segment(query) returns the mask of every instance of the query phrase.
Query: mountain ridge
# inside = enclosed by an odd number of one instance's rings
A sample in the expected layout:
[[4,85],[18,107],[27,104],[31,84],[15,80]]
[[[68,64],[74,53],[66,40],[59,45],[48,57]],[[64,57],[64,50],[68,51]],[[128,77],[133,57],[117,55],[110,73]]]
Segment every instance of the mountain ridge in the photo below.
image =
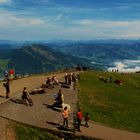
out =
[[70,55],[63,54],[63,53],[52,49],[45,45],[28,45],[21,48],[8,50],[7,53],[5,49],[3,50],[1,49],[0,55],[1,53],[2,55],[3,51],[6,53],[2,56],[0,56],[0,59],[3,60],[8,60],[7,64],[7,68],[10,69],[10,68],[14,69],[17,73],[39,73],[47,71],[53,71],[67,68],[71,68],[76,67],[78,64],[83,65],[87,65],[91,63],[87,61],[88,60],[78,58]]

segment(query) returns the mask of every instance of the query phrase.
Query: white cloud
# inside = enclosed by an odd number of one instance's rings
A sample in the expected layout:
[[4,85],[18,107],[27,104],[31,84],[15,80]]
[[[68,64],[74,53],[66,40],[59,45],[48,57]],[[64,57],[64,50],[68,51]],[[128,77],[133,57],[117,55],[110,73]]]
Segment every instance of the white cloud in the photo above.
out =
[[74,29],[81,32],[84,28],[85,31],[83,33],[88,36],[91,35],[91,37],[105,38],[131,38],[133,39],[140,38],[140,20],[126,21],[119,21],[103,20],[84,19],[76,21],[78,20],[73,21],[73,25],[74,23],[77,27],[77,29]]
[[11,0],[0,0],[0,5],[9,5],[13,2]]
[[76,23],[83,25],[92,25],[96,22],[94,20],[86,19],[82,20],[80,20]]
[[[140,20],[126,21],[119,21],[103,20],[87,19],[75,20],[70,17],[66,18],[66,15],[59,12],[58,14],[54,15],[46,15],[43,17],[35,15],[33,16],[23,13],[22,11],[17,13],[15,12],[9,12],[4,10],[0,10],[0,30],[6,33],[3,33],[9,35],[9,31],[13,31],[13,35],[16,30],[18,35],[19,33],[19,37],[23,35],[23,32],[25,32],[29,34],[31,32],[37,35],[38,33],[38,38],[42,38],[48,36],[52,36],[52,38],[57,38],[57,37],[61,38],[74,39],[99,39],[104,38],[102,39],[115,38],[119,39],[122,38],[131,38],[133,39],[140,38]],[[23,31],[21,35],[18,31]],[[1,38],[2,34],[0,37]]]
[[23,27],[38,26],[46,23],[45,22],[45,21],[39,18],[35,18],[23,17],[19,17],[12,14],[8,12],[2,11],[0,11],[1,12],[0,17],[0,27],[11,27],[11,28],[15,26]]
[[101,27],[121,27],[128,26],[132,26],[136,25],[136,26],[140,25],[140,20],[136,20],[135,22],[135,20],[131,21],[116,21],[102,20],[98,20],[86,19],[82,19],[84,20],[74,21],[76,24],[83,25],[96,25],[97,27],[97,25]]
[[126,27],[135,26],[139,26],[140,24],[140,20],[134,21],[108,21],[104,20],[106,21],[98,21],[98,24],[102,27],[106,27],[110,28],[115,27]]
[[36,25],[40,25],[46,23],[42,20],[37,18],[36,19],[32,19],[30,20],[30,24],[36,26]]

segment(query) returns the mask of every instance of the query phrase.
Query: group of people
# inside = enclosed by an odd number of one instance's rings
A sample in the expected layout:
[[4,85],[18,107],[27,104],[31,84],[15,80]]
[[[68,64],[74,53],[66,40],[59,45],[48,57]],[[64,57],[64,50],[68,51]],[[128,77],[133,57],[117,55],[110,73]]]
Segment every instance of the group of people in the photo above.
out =
[[[29,104],[31,107],[33,104],[33,102],[29,95],[28,90],[27,92],[27,87],[24,87],[23,91],[22,92],[22,96],[23,104],[24,102],[26,106],[27,105]],[[45,87],[50,88],[54,88],[54,85],[58,85],[59,83],[59,82],[56,76],[54,76],[51,78],[47,77],[46,84],[44,85],[43,83],[42,87],[44,88]],[[56,102],[58,106],[58,107],[62,107],[63,100],[62,96],[62,92],[60,89],[58,93],[58,97],[56,101]]]
[[[27,87],[24,87],[23,89],[21,99],[22,97],[23,104],[32,106],[33,104],[33,102],[31,98],[30,97],[29,93],[27,89]],[[56,106],[60,108],[63,108],[64,98],[64,96],[61,89],[60,88],[57,94],[57,98],[56,96],[54,106]],[[80,125],[81,127],[81,123],[83,116],[82,111],[79,109],[76,116],[76,123],[75,125],[79,132],[81,132]],[[66,72],[65,77],[65,84],[71,84],[71,82],[76,82],[77,77],[76,74],[67,74]],[[59,83],[59,82],[56,76],[54,76],[51,78],[47,77],[46,84],[47,88],[48,87],[55,85],[58,85]],[[68,123],[69,111],[67,106],[65,106],[63,110],[63,125],[66,127],[68,127]],[[6,98],[9,98],[10,88],[10,80],[11,79],[7,78],[5,83],[3,84],[6,90]],[[89,126],[88,122],[90,118],[88,112],[85,117],[85,127],[89,127]]]
[[42,87],[46,87],[51,89],[54,88],[54,85],[58,85],[59,83],[59,81],[56,76],[51,77],[53,78],[47,77],[45,84],[42,84]]
[[76,71],[84,71],[89,70],[89,67],[85,66],[80,66],[79,64],[76,68]]
[[102,75],[100,73],[99,79],[105,82],[106,84],[107,82],[112,83],[113,82],[119,85],[123,85],[123,81],[118,79],[117,79],[113,81],[112,75],[111,77],[110,75],[109,79],[102,77]]
[[[99,79],[105,82],[106,84],[108,81],[108,79],[103,77],[102,76],[100,73]],[[112,83],[112,76],[110,76],[109,79],[109,83]]]
[[[22,92],[22,98],[23,102],[27,107],[28,103],[31,107],[33,104],[33,102],[29,95],[29,92],[27,91],[27,87],[24,87],[23,91]],[[58,85],[59,83],[58,78],[57,80],[56,76],[54,76],[51,78],[47,77],[46,84],[44,84],[46,85],[42,84],[43,89],[45,87],[50,88],[54,88],[54,85]],[[62,107],[62,103],[63,101],[62,97],[61,90],[58,92],[58,96],[57,103],[59,107]]]
[[10,86],[14,77],[13,76],[14,72],[11,68],[11,70],[7,71],[9,70],[5,70],[4,72],[5,80],[4,78],[5,83],[4,81],[3,85],[5,87],[6,93],[6,99],[10,98]]
[[[31,107],[33,105],[33,101],[32,100],[29,96],[29,94],[26,87],[25,86],[22,92],[22,96],[21,96],[23,103],[27,104],[26,105],[30,104]],[[6,91],[6,99],[10,98],[10,84],[13,82],[9,80],[11,79],[8,78],[4,80],[6,80],[5,84],[4,82],[3,85],[5,87]]]
[[119,70],[117,69],[112,69],[112,72],[117,72],[118,74]]
[[[82,109],[79,109],[76,115],[76,124],[73,125],[75,125],[79,132],[81,132],[81,129],[80,128],[83,116],[83,114],[81,110]],[[63,116],[63,126],[68,127],[68,113],[69,115],[68,111],[69,111],[67,106],[65,106],[65,107],[62,114]],[[89,123],[90,117],[88,112],[85,117],[85,127],[89,127]]]
[[65,77],[64,75],[65,80],[65,84],[70,86],[71,85],[73,84],[73,89],[77,88],[76,87],[76,80],[79,79],[79,74],[71,73],[65,73]]

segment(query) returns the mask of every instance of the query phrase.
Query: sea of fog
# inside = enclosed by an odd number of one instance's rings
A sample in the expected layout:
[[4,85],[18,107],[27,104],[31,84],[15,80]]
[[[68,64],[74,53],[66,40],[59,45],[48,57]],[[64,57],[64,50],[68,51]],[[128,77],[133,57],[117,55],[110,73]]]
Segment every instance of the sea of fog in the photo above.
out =
[[112,66],[106,69],[109,71],[111,71],[117,69],[120,71],[118,72],[135,72],[140,71],[140,59],[138,60],[128,60],[116,61],[110,64],[112,65]]

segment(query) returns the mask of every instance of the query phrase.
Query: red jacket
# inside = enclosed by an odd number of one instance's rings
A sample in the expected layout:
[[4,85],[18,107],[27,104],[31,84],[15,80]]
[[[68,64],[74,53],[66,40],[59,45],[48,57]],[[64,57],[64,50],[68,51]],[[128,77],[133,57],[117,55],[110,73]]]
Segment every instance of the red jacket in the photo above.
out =
[[78,114],[78,119],[81,120],[82,120],[82,112],[78,112],[77,116]]

